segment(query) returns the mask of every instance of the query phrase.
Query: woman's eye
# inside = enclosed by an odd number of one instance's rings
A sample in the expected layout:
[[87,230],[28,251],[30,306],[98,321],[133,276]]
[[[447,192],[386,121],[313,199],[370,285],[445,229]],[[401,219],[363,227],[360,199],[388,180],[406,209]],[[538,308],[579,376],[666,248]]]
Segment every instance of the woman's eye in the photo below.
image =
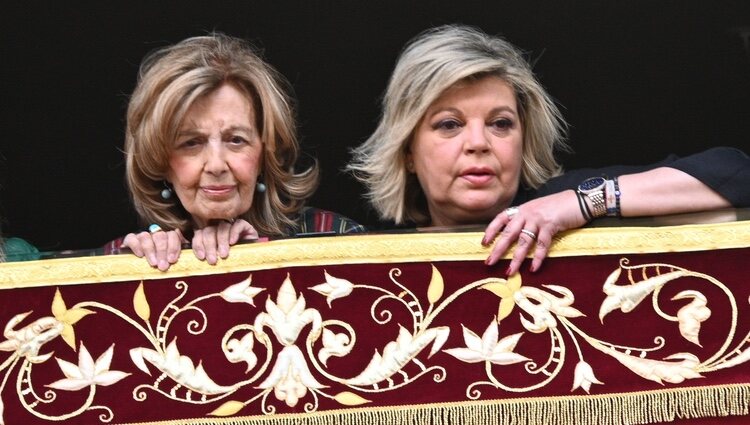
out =
[[200,145],[200,141],[197,139],[190,139],[179,143],[178,148],[189,149],[197,146]]
[[451,119],[449,120],[442,120],[435,124],[434,127],[437,130],[441,130],[450,131],[455,130],[461,127],[461,123],[455,120]]
[[247,142],[248,141],[244,138],[240,136],[231,136],[229,139],[229,143],[236,145],[246,144]]
[[501,118],[503,119],[498,119],[492,122],[492,127],[499,130],[507,130],[512,128],[513,126],[513,121],[509,119],[505,118]]

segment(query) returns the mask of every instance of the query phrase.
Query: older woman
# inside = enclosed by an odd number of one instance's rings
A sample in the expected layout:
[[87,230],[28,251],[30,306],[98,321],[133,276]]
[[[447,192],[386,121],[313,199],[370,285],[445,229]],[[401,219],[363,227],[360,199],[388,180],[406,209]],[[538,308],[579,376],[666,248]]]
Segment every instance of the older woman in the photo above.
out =
[[682,159],[672,158],[647,167],[614,167],[598,170],[582,170],[564,173],[555,158],[556,151],[567,149],[564,139],[566,125],[557,107],[537,80],[523,55],[510,43],[466,26],[445,26],[426,31],[410,42],[400,56],[384,96],[382,118],[373,135],[354,151],[354,158],[348,167],[367,186],[367,197],[383,220],[420,225],[445,226],[489,223],[482,241],[487,246],[497,239],[486,264],[495,264],[514,242],[518,243],[506,273],[514,274],[530,250],[534,247],[531,271],[538,270],[556,233],[581,226],[600,216],[645,216],[750,205],[750,159],[740,151],[729,148],[716,149]]
[[136,256],[145,256],[152,266],[165,270],[178,259],[182,243],[187,242],[184,236],[192,234],[192,248],[198,258],[212,264],[228,256],[230,246],[240,241],[261,237],[290,235],[296,232],[320,232],[347,233],[364,230],[359,225],[331,212],[303,207],[304,202],[313,192],[317,184],[317,164],[300,173],[293,170],[299,153],[291,98],[286,93],[288,84],[275,70],[258,56],[251,45],[239,39],[219,34],[188,39],[153,53],[141,65],[139,80],[128,107],[125,145],[127,181],[136,210],[144,223],[151,223],[148,231],[126,235],[121,245],[131,249]]

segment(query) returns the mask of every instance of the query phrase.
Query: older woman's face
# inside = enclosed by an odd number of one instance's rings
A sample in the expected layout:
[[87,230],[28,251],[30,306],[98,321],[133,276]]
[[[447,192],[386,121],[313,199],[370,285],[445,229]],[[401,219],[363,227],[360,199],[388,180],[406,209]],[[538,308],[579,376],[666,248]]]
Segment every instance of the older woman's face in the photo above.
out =
[[168,179],[185,209],[191,214],[195,225],[200,228],[217,219],[232,219],[248,211],[252,205],[256,182],[261,170],[262,143],[257,129],[254,108],[244,94],[227,83],[214,91],[196,100],[190,107],[180,127],[179,134],[170,154]]
[[490,76],[474,81],[460,82],[447,90],[430,106],[416,129],[407,158],[410,170],[416,174],[426,197],[432,224],[438,226],[487,222],[511,203],[517,192],[521,173],[523,133],[515,96],[513,89],[500,78]]

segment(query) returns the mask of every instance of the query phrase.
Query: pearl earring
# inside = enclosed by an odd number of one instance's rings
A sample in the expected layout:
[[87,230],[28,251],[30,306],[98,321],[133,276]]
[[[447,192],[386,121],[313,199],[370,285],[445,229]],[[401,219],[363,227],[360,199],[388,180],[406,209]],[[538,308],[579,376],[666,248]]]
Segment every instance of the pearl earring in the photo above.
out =
[[172,189],[168,186],[166,182],[164,182],[164,184],[165,188],[160,192],[162,199],[167,200],[171,198],[173,193]]
[[262,193],[266,192],[267,188],[267,186],[262,182],[258,181],[256,184],[256,190],[257,192]]

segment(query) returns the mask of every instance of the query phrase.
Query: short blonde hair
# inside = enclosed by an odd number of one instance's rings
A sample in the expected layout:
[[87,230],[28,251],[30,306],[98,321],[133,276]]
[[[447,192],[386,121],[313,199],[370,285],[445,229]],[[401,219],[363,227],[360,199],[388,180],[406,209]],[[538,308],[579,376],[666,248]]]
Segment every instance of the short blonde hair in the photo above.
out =
[[267,190],[262,196],[256,196],[250,209],[243,217],[263,235],[284,235],[294,226],[293,218],[316,188],[318,180],[317,162],[304,172],[295,173],[294,168],[299,152],[292,99],[287,93],[291,91],[289,84],[279,73],[263,60],[251,44],[243,40],[214,32],[206,36],[193,37],[156,51],[147,56],[141,65],[138,82],[128,106],[125,145],[127,182],[135,208],[144,224],[155,223],[167,229],[179,228],[184,232],[192,231],[190,216],[175,197],[164,201],[160,195],[166,184],[165,179],[169,169],[169,155],[183,119],[189,108],[197,99],[210,93],[224,84],[230,84],[246,95],[253,105],[263,146],[262,173]]
[[461,81],[491,76],[499,77],[513,88],[518,105],[524,136],[521,180],[526,187],[536,188],[562,171],[554,155],[555,151],[568,149],[564,141],[567,126],[558,108],[533,74],[531,67],[517,48],[501,38],[490,36],[472,27],[453,25],[447,25],[425,31],[410,41],[399,57],[382,101],[382,116],[374,133],[361,145],[353,150],[353,159],[347,167],[367,188],[366,196],[382,219],[391,220],[398,224],[408,221],[419,223],[429,222],[429,215],[424,200],[424,193],[415,176],[407,171],[405,158],[415,129],[431,104],[450,87]]

